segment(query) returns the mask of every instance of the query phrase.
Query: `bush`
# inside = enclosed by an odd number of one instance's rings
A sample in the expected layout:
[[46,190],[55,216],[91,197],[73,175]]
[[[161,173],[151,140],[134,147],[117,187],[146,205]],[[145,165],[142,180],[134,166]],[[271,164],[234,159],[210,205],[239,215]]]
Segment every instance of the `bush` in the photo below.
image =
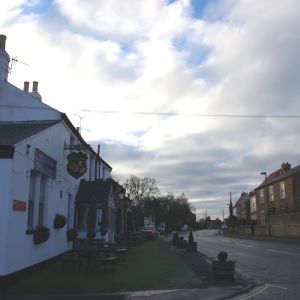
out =
[[228,255],[227,252],[223,251],[221,251],[220,253],[219,251],[217,258],[218,256],[218,260],[221,262],[224,262],[224,264],[227,260]]
[[40,244],[45,242],[49,239],[50,233],[50,232],[49,228],[45,227],[38,227],[34,230],[33,235],[33,243],[36,244]]
[[54,219],[54,223],[53,224],[55,229],[59,229],[64,227],[66,223],[66,217],[60,214],[56,214]]
[[71,241],[75,240],[78,235],[78,233],[76,229],[72,228],[73,229],[69,229],[66,233],[67,237],[67,241]]

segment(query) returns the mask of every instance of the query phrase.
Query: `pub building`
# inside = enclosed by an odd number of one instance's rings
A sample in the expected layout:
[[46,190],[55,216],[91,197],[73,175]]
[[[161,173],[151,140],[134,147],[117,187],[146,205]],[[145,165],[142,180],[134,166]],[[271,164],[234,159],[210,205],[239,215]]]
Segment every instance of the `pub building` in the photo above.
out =
[[[59,255],[71,249],[73,244],[67,237],[67,232],[80,224],[80,231],[86,231],[86,214],[78,215],[75,219],[75,202],[79,187],[81,182],[105,181],[111,177],[112,167],[99,156],[85,141],[66,115],[44,103],[38,91],[38,82],[33,82],[32,91],[29,91],[30,83],[25,81],[23,90],[7,82],[10,58],[5,49],[6,36],[0,34],[0,189],[1,193],[0,208],[0,278],[9,275],[37,264]],[[113,226],[102,238],[114,242]],[[114,208],[111,202],[105,201],[110,204],[110,209]]]

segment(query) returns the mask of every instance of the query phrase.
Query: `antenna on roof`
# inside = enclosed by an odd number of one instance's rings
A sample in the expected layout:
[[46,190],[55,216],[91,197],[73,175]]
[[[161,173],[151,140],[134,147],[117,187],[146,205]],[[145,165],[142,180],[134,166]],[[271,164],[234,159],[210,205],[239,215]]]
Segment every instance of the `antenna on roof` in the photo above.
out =
[[17,64],[15,63],[20,63],[27,66],[31,66],[30,65],[24,62],[18,60],[17,57],[13,57],[15,58],[12,58],[11,63],[9,68],[9,72],[11,75],[13,65]]

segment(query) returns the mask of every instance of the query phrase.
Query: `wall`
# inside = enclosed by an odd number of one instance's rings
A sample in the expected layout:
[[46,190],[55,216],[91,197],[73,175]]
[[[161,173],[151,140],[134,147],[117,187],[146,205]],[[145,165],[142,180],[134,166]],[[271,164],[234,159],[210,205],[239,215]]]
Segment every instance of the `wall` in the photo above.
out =
[[44,103],[38,100],[29,94],[19,89],[8,82],[0,82],[0,121],[20,121],[47,120],[60,120],[60,112],[56,110]]
[[300,238],[300,214],[299,212],[297,213],[286,214],[280,215],[276,215],[270,216],[271,229],[272,233],[273,236],[284,237],[296,237]]
[[[298,213],[294,213],[279,215],[270,215],[271,235],[277,237],[296,238],[300,238],[300,212],[296,212]],[[238,225],[240,226],[231,227],[229,230],[230,233],[234,233],[246,235],[251,235],[251,234],[259,236],[268,236],[269,232],[268,225],[265,226],[261,225],[254,225],[252,230],[250,225]]]
[[[0,159],[0,175],[1,191],[0,196],[1,194],[0,201],[0,212],[6,212],[10,210],[10,204],[9,200],[11,195],[12,183],[11,184],[12,176],[12,159]],[[5,274],[7,248],[6,247],[7,238],[8,220],[8,213],[3,213],[5,214],[1,214],[0,221],[0,276]]]

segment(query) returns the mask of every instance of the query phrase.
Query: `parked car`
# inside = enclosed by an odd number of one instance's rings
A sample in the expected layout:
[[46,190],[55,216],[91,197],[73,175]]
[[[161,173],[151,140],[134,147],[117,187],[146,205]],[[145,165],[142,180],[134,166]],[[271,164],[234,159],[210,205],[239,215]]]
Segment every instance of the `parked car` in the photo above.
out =
[[159,234],[159,233],[155,228],[151,226],[146,226],[148,227],[141,227],[139,228],[139,232],[141,235],[143,237],[147,239],[154,239],[158,238]]

